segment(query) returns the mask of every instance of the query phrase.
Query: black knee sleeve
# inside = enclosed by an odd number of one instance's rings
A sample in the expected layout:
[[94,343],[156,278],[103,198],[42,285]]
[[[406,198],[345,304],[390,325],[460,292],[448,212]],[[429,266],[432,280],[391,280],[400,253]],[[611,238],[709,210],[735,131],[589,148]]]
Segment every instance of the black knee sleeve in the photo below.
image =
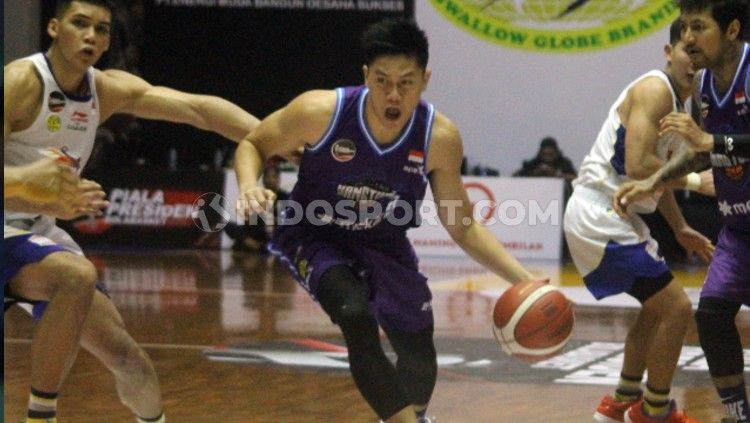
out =
[[348,349],[350,369],[355,383],[365,399],[380,417],[386,420],[410,404],[405,390],[401,384],[395,368],[385,355],[380,342],[378,325],[369,304],[367,286],[346,266],[337,266],[330,269],[323,274],[316,296],[321,305],[331,318],[342,330]]
[[415,333],[410,333],[391,330],[386,330],[390,342],[397,355],[397,363],[396,367],[400,378],[409,396],[411,403],[417,405],[423,405],[428,404],[434,389],[437,377],[437,355],[433,339],[433,327],[432,326]]
[[708,364],[711,377],[721,377],[742,374],[744,370],[743,352],[741,342],[734,318],[739,310],[740,304],[716,298],[701,298],[695,316],[701,346],[705,354]]

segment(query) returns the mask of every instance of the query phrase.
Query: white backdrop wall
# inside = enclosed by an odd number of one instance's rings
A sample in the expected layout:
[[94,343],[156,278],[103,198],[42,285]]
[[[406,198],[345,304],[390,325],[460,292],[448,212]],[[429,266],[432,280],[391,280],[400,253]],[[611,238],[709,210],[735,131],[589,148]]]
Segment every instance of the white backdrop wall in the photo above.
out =
[[424,97],[458,126],[464,140],[464,149],[471,165],[479,163],[497,168],[505,176],[520,168],[522,160],[535,156],[542,137],[549,135],[556,137],[562,150],[578,167],[591,146],[611,104],[623,88],[640,74],[655,68],[662,69],[665,63],[662,47],[668,42],[668,25],[650,35],[624,45],[591,53],[549,54],[512,49],[480,39],[454,25],[436,10],[429,0],[418,0],[416,4],[416,20],[427,33],[430,44],[430,66],[433,75]]

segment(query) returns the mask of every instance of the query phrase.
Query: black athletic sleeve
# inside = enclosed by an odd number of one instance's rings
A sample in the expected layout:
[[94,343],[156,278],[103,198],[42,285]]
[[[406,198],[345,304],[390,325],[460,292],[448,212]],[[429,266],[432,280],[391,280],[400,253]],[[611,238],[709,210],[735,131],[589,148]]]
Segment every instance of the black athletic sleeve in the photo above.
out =
[[713,153],[724,154],[750,158],[750,134],[740,134],[726,135],[718,134],[714,136],[714,146]]

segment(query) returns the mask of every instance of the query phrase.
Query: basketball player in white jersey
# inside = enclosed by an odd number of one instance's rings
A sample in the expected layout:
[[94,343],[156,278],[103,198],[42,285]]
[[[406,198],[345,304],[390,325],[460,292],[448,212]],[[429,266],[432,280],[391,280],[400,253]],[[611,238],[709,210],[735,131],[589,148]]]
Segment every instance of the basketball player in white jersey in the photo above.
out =
[[[642,75],[626,87],[613,105],[590,152],[584,159],[565,213],[564,228],[571,255],[590,292],[598,299],[626,292],[642,304],[639,316],[627,335],[621,377],[614,396],[605,396],[594,415],[596,422],[694,422],[677,409],[668,395],[687,326],[691,318],[691,304],[683,289],[675,282],[645,224],[638,215],[624,220],[611,209],[611,196],[622,183],[630,179],[644,179],[654,172],[675,152],[684,146],[678,138],[658,138],[659,120],[671,112],[683,109],[683,105],[690,95],[694,71],[680,38],[680,23],[675,21],[670,28],[670,43],[664,47],[667,64],[665,71],[654,70]],[[672,229],[677,240],[690,255],[696,254],[707,261],[714,250],[711,242],[686,224],[671,189],[659,196],[655,196],[634,205],[636,213],[651,213],[658,207]],[[679,181],[680,187],[700,188],[702,180],[700,175],[694,174]],[[641,386],[645,370],[649,372],[644,393]],[[709,175],[705,175],[704,186],[711,186]]]
[[[46,28],[53,41],[48,51],[15,61],[4,67],[4,165],[23,165],[41,158],[51,149],[77,162],[79,170],[83,168],[91,153],[97,126],[115,113],[128,113],[138,117],[189,124],[202,129],[210,130],[238,142],[257,125],[258,120],[234,104],[216,97],[190,94],[163,87],[156,87],[129,73],[117,70],[100,71],[92,67],[109,47],[113,10],[106,0],[59,0],[56,12]],[[81,336],[81,345],[99,359],[114,374],[118,392],[123,403],[132,410],[140,422],[164,422],[163,408],[158,380],[149,358],[127,332],[121,317],[108,297],[97,290]],[[25,214],[6,214],[8,224],[46,237],[82,256],[81,249],[66,232],[55,226],[54,218],[40,214],[20,200],[6,203],[6,209],[29,211]],[[40,309],[35,307],[37,318]]]
[[[93,299],[96,281],[96,269],[88,260],[65,249],[47,238],[5,225],[2,253],[3,261],[3,287],[6,294],[6,308],[11,304],[10,297],[48,301],[47,310],[39,320],[31,342],[31,384],[26,422],[55,422],[57,392],[79,349],[81,331]],[[70,165],[49,157],[24,166],[4,166],[4,200],[23,199],[27,207],[37,207],[39,212],[49,213],[53,215],[64,216],[82,209],[91,209],[91,203],[101,201],[104,195],[96,184],[82,183]]]

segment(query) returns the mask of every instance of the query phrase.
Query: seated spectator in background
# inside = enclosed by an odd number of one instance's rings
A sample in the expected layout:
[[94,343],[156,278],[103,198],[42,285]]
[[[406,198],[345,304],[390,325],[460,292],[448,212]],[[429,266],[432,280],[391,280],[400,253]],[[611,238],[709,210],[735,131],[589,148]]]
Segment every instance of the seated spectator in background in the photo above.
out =
[[266,247],[273,229],[273,225],[277,218],[279,210],[276,205],[280,200],[285,201],[289,199],[289,193],[281,189],[281,181],[280,168],[278,160],[269,160],[264,170],[262,181],[264,187],[272,191],[276,194],[276,203],[273,208],[274,211],[273,216],[265,217],[256,216],[256,222],[245,222],[244,226],[230,221],[225,228],[227,235],[234,240],[233,249],[240,251],[247,251],[266,252]]
[[552,137],[545,137],[541,142],[539,150],[537,154],[533,159],[523,162],[522,168],[515,172],[512,176],[549,177],[562,177],[569,183],[577,177],[577,172],[570,159],[564,156],[562,152],[559,148],[556,140]]

